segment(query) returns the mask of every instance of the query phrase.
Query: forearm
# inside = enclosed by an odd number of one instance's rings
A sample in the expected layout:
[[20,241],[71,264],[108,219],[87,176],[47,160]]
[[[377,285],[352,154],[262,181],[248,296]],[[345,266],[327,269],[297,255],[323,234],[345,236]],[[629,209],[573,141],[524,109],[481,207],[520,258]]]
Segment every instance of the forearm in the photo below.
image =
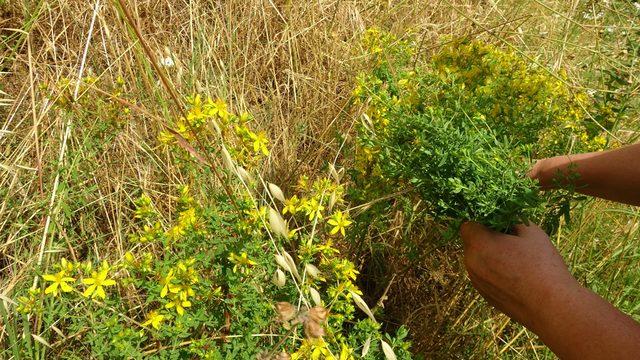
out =
[[618,310],[591,291],[578,285],[563,289],[548,297],[548,301],[541,305],[533,329],[558,357],[562,359],[637,359],[640,354],[640,325],[628,316]]
[[640,143],[630,146],[608,151],[554,157],[542,160],[534,166],[530,175],[539,181],[543,189],[550,189],[558,186],[571,185],[579,192],[584,194],[634,205],[640,205]]

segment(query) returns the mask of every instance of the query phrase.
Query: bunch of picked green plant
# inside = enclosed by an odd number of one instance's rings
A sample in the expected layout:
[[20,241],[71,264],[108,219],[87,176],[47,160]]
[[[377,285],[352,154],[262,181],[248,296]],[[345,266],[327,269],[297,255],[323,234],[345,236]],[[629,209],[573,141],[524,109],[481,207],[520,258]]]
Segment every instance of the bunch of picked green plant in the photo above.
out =
[[[13,329],[32,329],[39,334],[37,341],[47,346],[42,355],[69,358],[192,358],[215,359],[411,359],[406,330],[402,328],[393,336],[384,334],[375,316],[378,309],[370,309],[355,283],[358,273],[354,264],[341,256],[332,242],[347,235],[352,224],[343,196],[345,192],[340,173],[332,165],[326,177],[313,180],[301,176],[292,196],[286,197],[280,187],[264,181],[252,166],[269,154],[265,133],[250,131],[248,115],[236,116],[227,111],[225,102],[193,96],[185,118],[177,121],[184,128],[160,133],[160,139],[172,153],[184,154],[181,142],[203,135],[226,140],[220,155],[232,194],[222,191],[199,198],[189,186],[180,186],[171,211],[162,209],[163,197],[142,193],[133,203],[132,217],[135,221],[122,256],[95,257],[88,254],[70,261],[61,256],[35,270],[35,283],[25,283],[18,287],[15,306],[8,309],[17,316],[4,315]],[[14,358],[38,358],[42,348],[30,346],[31,338],[13,336],[9,343]]]
[[590,113],[596,107],[586,94],[571,89],[563,77],[550,74],[537,66],[531,65],[515,54],[478,41],[462,40],[451,41],[426,63],[417,62],[412,58],[416,48],[410,40],[401,40],[373,28],[365,34],[364,43],[370,54],[373,71],[360,74],[354,94],[355,103],[361,108],[363,120],[357,136],[355,181],[370,194],[389,193],[406,185],[425,203],[429,215],[437,221],[456,224],[466,220],[478,221],[500,231],[507,231],[513,224],[531,221],[544,222],[550,231],[557,225],[560,215],[567,212],[570,196],[550,200],[549,196],[538,192],[536,183],[526,175],[534,159],[568,152],[601,149],[605,144],[602,124],[594,123]]

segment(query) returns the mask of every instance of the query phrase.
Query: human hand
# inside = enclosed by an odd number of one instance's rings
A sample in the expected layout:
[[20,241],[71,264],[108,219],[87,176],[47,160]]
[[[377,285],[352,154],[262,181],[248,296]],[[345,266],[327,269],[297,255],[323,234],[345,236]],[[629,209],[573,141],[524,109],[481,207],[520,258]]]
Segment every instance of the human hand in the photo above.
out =
[[552,189],[557,185],[558,177],[560,174],[564,174],[565,178],[567,176],[566,169],[571,163],[571,158],[568,156],[555,156],[557,157],[546,158],[538,160],[531,168],[527,175],[531,178],[539,182],[541,189],[546,190]]
[[551,299],[556,298],[561,295],[575,292],[580,286],[569,272],[561,257],[543,230],[535,225],[516,225],[514,235],[503,234],[491,230],[481,224],[468,222],[462,225],[460,233],[464,243],[464,261],[472,284],[490,304],[513,319],[535,331],[543,326],[544,314],[553,312]]
[[527,174],[527,176],[531,178],[531,179],[538,180],[541,185],[542,185],[543,177],[543,170],[545,166],[545,161],[548,159],[539,159],[534,163],[532,167]]
[[538,160],[527,174],[530,178],[538,180],[541,190],[547,190],[559,187],[570,187],[583,194],[632,205],[640,206],[640,194],[637,190],[640,186],[640,143],[607,151],[594,152],[581,154],[557,156]]
[[515,227],[515,234],[511,235],[495,232],[478,223],[465,223],[461,228],[461,236],[464,241],[464,262],[473,285],[490,304],[538,335],[560,359],[637,359],[640,352],[640,325],[627,315],[622,313],[596,294],[581,286],[571,275],[559,254],[543,231],[536,225],[519,225]]

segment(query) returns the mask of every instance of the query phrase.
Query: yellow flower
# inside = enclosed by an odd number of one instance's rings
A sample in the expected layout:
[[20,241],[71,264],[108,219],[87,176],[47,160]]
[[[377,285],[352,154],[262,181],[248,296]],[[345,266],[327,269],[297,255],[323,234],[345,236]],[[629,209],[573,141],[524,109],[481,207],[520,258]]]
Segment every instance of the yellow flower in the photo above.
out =
[[258,134],[251,132],[249,134],[250,139],[253,141],[253,148],[254,152],[262,152],[265,156],[269,156],[269,151],[267,147],[268,141],[265,132],[261,131],[262,132],[256,133]]
[[184,227],[194,225],[196,222],[196,215],[195,210],[194,208],[190,208],[179,213],[179,223]]
[[60,266],[61,270],[63,270],[69,272],[73,271],[74,266],[73,265],[70,261],[69,263],[66,258],[62,258],[61,261]]
[[341,350],[339,360],[352,360],[354,359],[353,354],[353,350],[346,345],[344,344],[341,345]]
[[161,298],[163,298],[168,294],[166,293],[170,292],[174,294],[178,292],[179,291],[179,287],[171,282],[173,281],[171,280],[175,279],[174,271],[172,268],[167,275],[166,277],[162,278],[160,282],[163,287],[160,294]]
[[309,217],[310,222],[311,221],[315,218],[322,218],[322,214],[320,213],[326,208],[318,202],[317,199],[313,198],[307,202],[306,203],[306,208],[305,206],[306,213]]
[[235,264],[232,271],[236,273],[239,268],[241,273],[246,274],[249,270],[250,267],[256,265],[256,262],[249,259],[246,252],[242,252],[240,256],[232,252],[228,258],[228,260]]
[[219,98],[214,102],[209,99],[208,101],[209,109],[209,115],[212,116],[217,116],[224,120],[228,119],[229,113],[227,109],[227,104],[221,99]]
[[150,325],[157,330],[159,330],[160,326],[164,320],[166,316],[159,313],[159,312],[155,311],[151,311],[147,316],[147,317],[146,321],[142,323],[143,326],[147,326]]
[[245,212],[249,217],[251,222],[254,223],[259,223],[263,221],[265,221],[267,214],[267,207],[263,206],[262,206],[258,209],[253,209],[249,211],[245,211]]
[[67,283],[76,281],[74,278],[66,276],[67,275],[65,270],[62,270],[54,275],[48,274],[43,276],[43,280],[52,282],[52,284],[45,289],[45,294],[50,294],[51,292],[55,298],[60,292],[69,292],[74,289]]
[[165,308],[169,309],[175,307],[177,312],[180,316],[184,314],[184,308],[189,307],[191,307],[191,302],[187,300],[183,300],[180,296],[173,296],[170,302],[165,305]]
[[175,131],[185,138],[188,139],[190,139],[189,128],[188,130],[187,125],[184,121],[180,120],[178,122],[177,120]]
[[195,126],[198,126],[200,121],[204,120],[204,114],[201,110],[200,108],[194,108],[189,111],[187,115],[187,120],[188,118],[189,123]]
[[112,279],[108,279],[107,277],[110,269],[106,261],[103,264],[102,269],[98,272],[93,271],[92,276],[93,277],[86,279],[81,280],[85,285],[89,285],[83,294],[86,297],[92,296],[90,297],[92,298],[96,297],[105,299],[106,295],[104,290],[104,286],[112,286],[117,283]]
[[183,300],[187,300],[190,295],[192,297],[195,296],[195,292],[190,285],[184,284],[182,284],[178,286],[178,297]]
[[334,358],[325,341],[317,341],[316,343],[312,344],[311,360],[318,360],[322,358],[327,359],[329,359]]
[[333,246],[333,241],[329,238],[326,243],[317,245],[315,246],[315,250],[318,252],[330,257],[334,254],[338,254],[340,252],[334,247]]
[[202,122],[204,119],[205,115],[202,110],[201,98],[198,94],[191,102],[192,107],[189,111],[187,115],[187,119],[191,125],[196,126],[196,127],[202,124]]
[[352,223],[348,218],[348,214],[344,214],[340,211],[336,211],[327,222],[328,224],[334,226],[330,232],[331,236],[339,232],[344,236],[346,235],[345,228]]
[[198,283],[199,280],[197,272],[192,265],[195,263],[195,259],[190,259],[185,261],[180,261],[177,266],[178,272],[178,276],[182,281],[186,281],[187,283],[192,284]]
[[170,240],[175,241],[179,240],[185,233],[184,225],[183,227],[181,223],[172,227],[168,230],[167,230],[165,234]]
[[298,210],[298,207],[300,203],[300,201],[296,195],[295,195],[285,201],[285,205],[282,211],[283,215],[287,213],[288,212],[293,215],[295,215]]

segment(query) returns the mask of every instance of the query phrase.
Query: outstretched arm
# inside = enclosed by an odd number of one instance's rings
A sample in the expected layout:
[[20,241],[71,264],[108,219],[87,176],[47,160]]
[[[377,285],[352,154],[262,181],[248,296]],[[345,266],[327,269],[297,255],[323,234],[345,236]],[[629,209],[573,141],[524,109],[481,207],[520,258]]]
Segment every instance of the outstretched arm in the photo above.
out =
[[640,355],[640,325],[593,292],[583,287],[572,277],[562,259],[545,233],[538,226],[515,226],[515,236],[496,232],[476,223],[465,223],[461,229],[461,236],[464,241],[465,263],[472,284],[489,303],[538,335],[560,359],[638,359]]
[[640,143],[613,150],[581,154],[560,156],[544,159],[537,162],[529,174],[533,179],[538,179],[543,189],[549,189],[556,187],[556,179],[562,179],[571,178],[573,171],[579,176],[572,183],[578,191],[584,194],[633,205],[640,205]]

